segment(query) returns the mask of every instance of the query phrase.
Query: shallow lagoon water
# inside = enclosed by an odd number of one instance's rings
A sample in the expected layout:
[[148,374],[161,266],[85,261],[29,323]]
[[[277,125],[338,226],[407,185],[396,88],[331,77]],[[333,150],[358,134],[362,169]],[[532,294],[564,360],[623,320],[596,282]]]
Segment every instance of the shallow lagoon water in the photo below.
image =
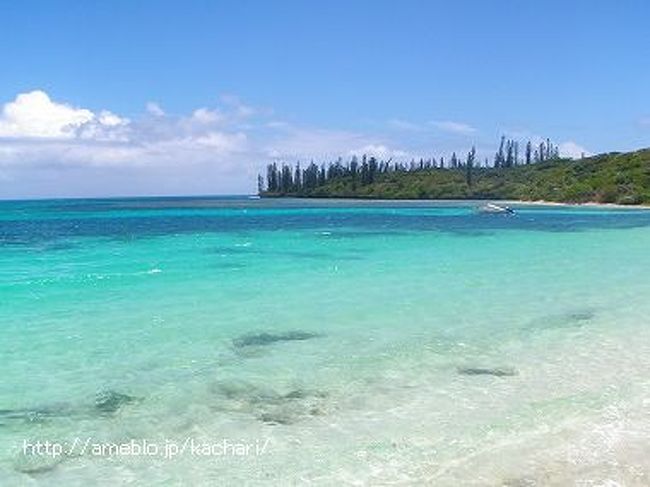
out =
[[[525,206],[514,216],[476,214],[473,203],[285,200],[253,200],[246,198],[151,198],[139,199],[0,202],[0,376],[0,485],[36,485],[141,484],[302,485],[599,485],[609,481],[627,485],[649,485],[650,391],[650,278],[650,211]],[[23,441],[48,440],[68,445],[91,437],[93,442],[117,443],[146,439],[156,442],[268,441],[263,455],[178,455],[171,459],[151,456],[64,455],[54,458],[23,453]]]

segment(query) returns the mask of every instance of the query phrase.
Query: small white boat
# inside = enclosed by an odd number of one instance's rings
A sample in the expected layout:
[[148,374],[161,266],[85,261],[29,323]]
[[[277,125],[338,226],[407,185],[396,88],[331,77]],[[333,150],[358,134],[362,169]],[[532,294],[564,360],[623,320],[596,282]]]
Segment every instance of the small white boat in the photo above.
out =
[[478,213],[502,214],[515,214],[515,211],[511,208],[507,206],[498,205],[493,203],[487,203],[477,208]]

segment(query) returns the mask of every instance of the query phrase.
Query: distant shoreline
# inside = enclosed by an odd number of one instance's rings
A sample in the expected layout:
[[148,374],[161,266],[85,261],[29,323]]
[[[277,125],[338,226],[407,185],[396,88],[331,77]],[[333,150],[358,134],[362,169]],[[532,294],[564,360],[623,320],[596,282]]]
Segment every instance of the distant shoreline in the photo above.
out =
[[563,202],[556,202],[540,200],[531,201],[523,200],[493,200],[506,203],[515,204],[522,206],[555,206],[584,207],[620,209],[650,209],[650,205],[646,204],[628,204],[628,205],[612,203],[590,202],[575,203]]
[[259,195],[261,199],[294,199],[317,200],[341,200],[364,201],[408,202],[430,202],[453,203],[486,203],[490,202],[522,206],[543,206],[566,207],[582,207],[616,209],[650,209],[650,204],[625,204],[593,202],[563,202],[540,200],[523,200],[501,199],[497,198],[491,199],[452,199],[416,198],[387,198],[367,196],[316,196],[294,195]]
[[361,162],[353,158],[348,163],[340,160],[319,166],[313,163],[306,167],[271,164],[267,167],[266,181],[261,175],[257,178],[259,193],[266,197],[294,196],[299,197],[349,197],[357,199],[387,199],[442,200],[448,199],[496,201],[539,202],[539,204],[601,205],[608,208],[641,207],[650,204],[650,149],[641,149],[633,152],[601,154],[580,159],[564,159],[552,154],[535,162],[518,163],[516,156],[504,164],[499,152],[493,164],[476,165],[473,151],[469,153],[466,163],[455,158],[445,164],[422,160],[419,164],[414,161],[409,165],[370,158]]

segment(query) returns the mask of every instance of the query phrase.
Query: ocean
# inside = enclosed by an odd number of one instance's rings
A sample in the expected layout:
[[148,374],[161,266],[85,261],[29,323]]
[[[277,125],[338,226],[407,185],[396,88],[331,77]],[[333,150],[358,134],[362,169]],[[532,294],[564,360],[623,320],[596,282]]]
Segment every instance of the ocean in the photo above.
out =
[[245,197],[219,197],[6,201],[0,204],[0,485],[434,485],[439,486],[650,485],[650,210],[591,207],[515,205],[515,215],[480,214],[476,202],[256,199]]

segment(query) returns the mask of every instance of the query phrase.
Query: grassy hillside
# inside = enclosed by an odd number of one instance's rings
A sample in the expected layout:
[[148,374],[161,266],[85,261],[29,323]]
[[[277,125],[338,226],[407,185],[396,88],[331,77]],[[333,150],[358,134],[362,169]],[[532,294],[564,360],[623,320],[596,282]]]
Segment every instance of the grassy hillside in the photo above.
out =
[[574,161],[562,159],[527,165],[504,168],[472,168],[469,185],[466,168],[448,169],[434,169],[378,174],[372,183],[362,185],[349,176],[343,176],[332,179],[312,189],[280,195],[276,193],[261,193],[264,196],[340,197],[404,199],[408,198],[423,199],[500,199],[541,200],[578,203],[589,202],[628,204],[650,204],[650,148],[629,153],[609,153]]

